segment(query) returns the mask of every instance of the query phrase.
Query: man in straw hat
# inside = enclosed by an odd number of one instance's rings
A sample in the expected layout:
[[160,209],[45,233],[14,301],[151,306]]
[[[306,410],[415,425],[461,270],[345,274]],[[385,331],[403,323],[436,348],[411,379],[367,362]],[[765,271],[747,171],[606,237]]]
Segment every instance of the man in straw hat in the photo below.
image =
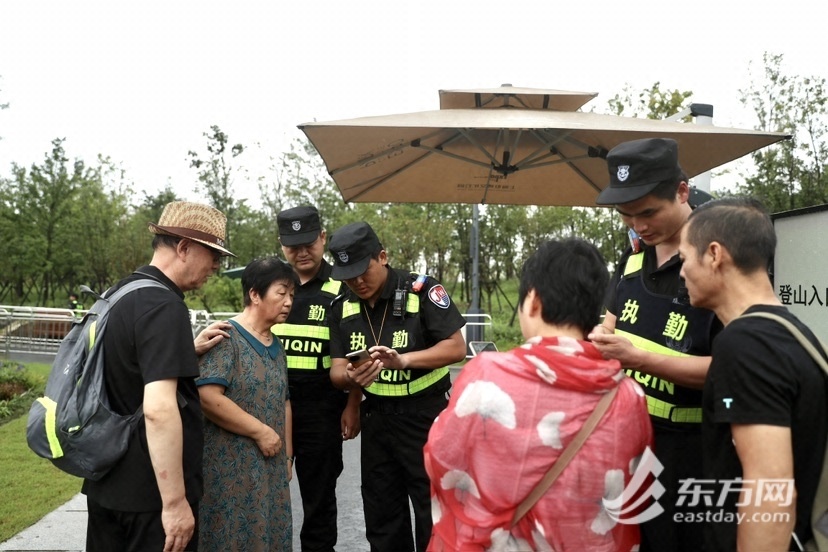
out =
[[144,418],[133,434],[126,456],[100,481],[85,480],[82,489],[88,500],[87,552],[148,549],[170,551],[197,550],[195,522],[201,492],[202,415],[195,379],[199,374],[197,357],[225,335],[220,329],[204,332],[194,342],[183,292],[200,288],[219,267],[220,257],[232,254],[225,245],[226,216],[208,205],[179,201],[166,205],[158,223],[149,223],[149,229],[154,235],[152,261],[118,283],[113,290],[134,279],[153,278],[169,288],[145,287],[128,294],[111,309],[104,341],[106,387],[113,411],[128,415],[143,406]]

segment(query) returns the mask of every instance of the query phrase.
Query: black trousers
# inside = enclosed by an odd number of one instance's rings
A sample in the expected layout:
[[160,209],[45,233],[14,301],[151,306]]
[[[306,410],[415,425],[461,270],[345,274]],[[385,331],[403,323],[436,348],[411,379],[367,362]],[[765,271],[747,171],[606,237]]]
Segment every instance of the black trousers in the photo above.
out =
[[[87,498],[88,518],[86,546],[86,552],[110,552],[114,551],[131,552],[157,552],[164,549],[166,537],[161,520],[161,511],[147,512],[127,512],[111,510],[100,505],[92,499]],[[198,504],[191,505],[196,523],[193,536],[186,550],[192,552],[196,552],[198,548]]]
[[333,552],[337,539],[337,517],[336,482],[343,469],[341,423],[341,415],[347,400],[347,395],[340,393],[334,396],[318,399],[290,396],[293,415],[293,440],[296,474],[301,494],[304,518],[300,533],[301,551],[306,552]]
[[654,425],[655,454],[665,468],[658,478],[666,492],[657,500],[665,510],[657,517],[641,525],[641,552],[700,552],[704,550],[704,536],[703,525],[698,523],[683,523],[674,521],[675,512],[704,512],[704,506],[692,507],[685,505],[677,507],[678,493],[682,479],[703,479],[701,430],[683,432],[666,430]]
[[[362,430],[361,455],[362,494],[367,536],[372,552],[396,552],[425,551],[431,535],[432,521],[429,479],[424,467],[423,450],[430,429],[436,417],[449,404],[444,394],[434,396],[390,401],[372,397],[362,403],[361,418]],[[409,499],[413,508],[415,529],[412,537],[411,517]]]

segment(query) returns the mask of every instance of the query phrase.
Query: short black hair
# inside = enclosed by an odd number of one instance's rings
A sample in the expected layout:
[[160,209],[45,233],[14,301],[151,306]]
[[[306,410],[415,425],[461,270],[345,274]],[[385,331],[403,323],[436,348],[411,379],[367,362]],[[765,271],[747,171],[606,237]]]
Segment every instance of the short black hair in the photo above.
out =
[[757,199],[750,197],[728,197],[706,202],[695,209],[690,215],[686,232],[687,242],[696,250],[698,255],[703,255],[711,242],[717,242],[726,248],[734,262],[734,266],[744,275],[761,270],[767,271],[771,266],[776,248],[777,240],[773,223],[763,204]]
[[152,242],[152,246],[153,250],[157,250],[161,247],[167,247],[175,249],[177,245],[181,240],[183,238],[166,234],[155,234]]
[[297,275],[291,265],[274,256],[253,260],[245,268],[241,277],[244,306],[251,305],[250,291],[256,291],[260,296],[264,296],[271,285],[277,282],[283,282],[294,288],[298,287],[300,283]]
[[676,201],[676,193],[681,182],[687,182],[688,179],[685,172],[681,169],[679,179],[675,181],[664,181],[659,184],[647,195],[652,196],[658,199],[664,199],[672,201]]
[[574,326],[583,331],[585,336],[599,321],[603,306],[603,296],[609,280],[609,274],[605,260],[595,246],[579,238],[568,238],[561,240],[551,240],[542,243],[523,265],[519,288],[519,299],[521,307],[530,290],[534,289],[541,302],[543,320],[549,324]]

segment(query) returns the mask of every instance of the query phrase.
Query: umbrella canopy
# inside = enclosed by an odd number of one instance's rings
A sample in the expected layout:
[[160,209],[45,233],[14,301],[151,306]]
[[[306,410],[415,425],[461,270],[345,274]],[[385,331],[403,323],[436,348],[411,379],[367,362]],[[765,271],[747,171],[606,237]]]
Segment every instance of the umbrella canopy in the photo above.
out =
[[560,111],[575,111],[597,96],[595,92],[580,92],[520,87],[514,87],[509,84],[505,84],[498,88],[483,89],[439,90],[440,109],[487,108],[512,108],[535,109],[548,109]]
[[[680,164],[690,178],[785,138],[785,134],[587,113],[524,108],[510,109],[453,108],[431,111],[299,125],[319,153],[346,202],[477,203],[536,205],[594,206],[597,195],[608,183],[605,154],[619,143],[639,138],[666,137],[678,141]],[[444,105],[460,105],[474,99],[478,91],[446,91]],[[493,95],[503,89],[491,89]]]

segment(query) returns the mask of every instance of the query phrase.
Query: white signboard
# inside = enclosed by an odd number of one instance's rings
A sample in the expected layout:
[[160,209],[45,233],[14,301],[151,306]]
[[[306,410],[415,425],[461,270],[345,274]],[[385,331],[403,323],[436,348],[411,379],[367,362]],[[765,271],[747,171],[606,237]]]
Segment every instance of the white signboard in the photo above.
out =
[[774,215],[774,224],[778,240],[774,263],[774,288],[777,295],[784,305],[810,328],[824,342],[828,343],[828,238],[828,204],[820,206],[786,212]]

